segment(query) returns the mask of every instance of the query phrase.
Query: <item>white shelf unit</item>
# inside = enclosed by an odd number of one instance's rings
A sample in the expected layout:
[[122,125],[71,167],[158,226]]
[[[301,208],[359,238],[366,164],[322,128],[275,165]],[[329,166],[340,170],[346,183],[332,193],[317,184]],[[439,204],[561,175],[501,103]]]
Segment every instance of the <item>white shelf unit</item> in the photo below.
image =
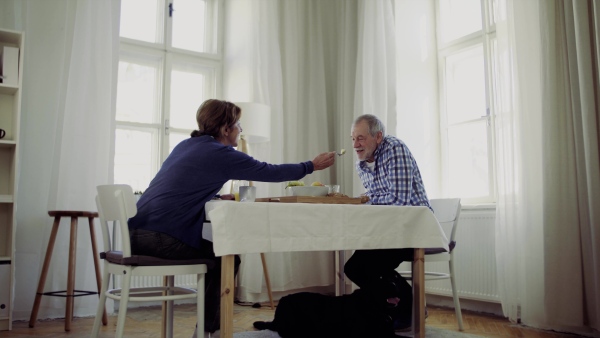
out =
[[[9,60],[0,55],[0,75],[10,74],[14,77],[9,80],[0,78],[0,129],[5,130],[5,135],[0,141],[0,331],[12,330],[12,311],[14,296],[14,262],[16,223],[16,210],[18,173],[18,152],[20,128],[21,98],[22,90],[24,36],[22,32],[0,29],[0,53],[9,49],[13,52],[18,49],[17,63],[12,54]],[[19,77],[14,79],[15,73]]]

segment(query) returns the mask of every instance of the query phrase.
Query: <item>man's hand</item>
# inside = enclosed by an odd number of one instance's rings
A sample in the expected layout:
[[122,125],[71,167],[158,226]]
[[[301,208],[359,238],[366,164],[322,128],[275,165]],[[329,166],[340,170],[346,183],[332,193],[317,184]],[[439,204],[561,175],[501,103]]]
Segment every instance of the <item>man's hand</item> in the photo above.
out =
[[327,152],[319,155],[313,160],[312,161],[314,167],[314,171],[326,169],[327,168],[334,164],[335,160],[335,153],[337,152]]

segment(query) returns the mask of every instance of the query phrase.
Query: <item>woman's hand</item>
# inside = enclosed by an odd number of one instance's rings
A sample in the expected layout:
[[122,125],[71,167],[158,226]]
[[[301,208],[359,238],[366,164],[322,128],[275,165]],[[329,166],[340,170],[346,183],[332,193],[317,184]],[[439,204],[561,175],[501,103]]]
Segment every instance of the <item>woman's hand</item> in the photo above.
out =
[[335,152],[328,152],[320,154],[313,159],[312,162],[314,167],[314,171],[326,169],[327,168],[334,164],[335,160],[335,153],[337,152],[333,151]]

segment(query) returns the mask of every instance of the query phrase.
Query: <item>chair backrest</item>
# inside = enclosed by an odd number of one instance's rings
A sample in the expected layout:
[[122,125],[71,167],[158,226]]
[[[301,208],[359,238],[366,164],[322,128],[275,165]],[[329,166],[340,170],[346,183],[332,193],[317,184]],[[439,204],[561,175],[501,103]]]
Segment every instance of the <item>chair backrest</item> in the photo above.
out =
[[124,257],[131,257],[131,251],[128,225],[127,221],[137,213],[137,209],[132,188],[128,185],[117,184],[115,185],[103,185],[97,186],[97,191],[96,202],[103,235],[104,245],[104,251],[106,252],[118,249],[112,247],[112,240],[110,237],[109,222],[113,222],[117,227],[121,236],[121,249]]
[[431,199],[430,204],[434,212],[434,214],[451,243],[455,241],[456,231],[461,208],[460,198],[445,198],[441,199]]

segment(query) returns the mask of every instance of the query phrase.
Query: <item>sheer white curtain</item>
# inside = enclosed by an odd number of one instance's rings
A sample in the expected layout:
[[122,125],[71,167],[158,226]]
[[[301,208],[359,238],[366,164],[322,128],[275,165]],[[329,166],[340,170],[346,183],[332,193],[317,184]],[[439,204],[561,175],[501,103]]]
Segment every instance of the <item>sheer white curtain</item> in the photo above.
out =
[[513,321],[519,320],[526,325],[598,336],[600,319],[600,221],[598,215],[600,196],[598,117],[598,9],[596,3],[585,1],[509,1],[501,9],[506,10],[504,20],[498,26],[500,68],[505,76],[498,85],[502,94],[497,106],[498,184],[499,197],[497,209],[497,259],[499,286],[504,312]]
[[539,47],[539,20],[537,20],[537,3],[533,1],[519,2],[508,1],[506,11],[500,12],[503,16],[497,23],[497,32],[498,42],[496,55],[499,72],[502,76],[496,86],[500,98],[496,103],[496,127],[498,196],[496,222],[496,247],[498,286],[504,312],[511,320],[516,321],[521,310],[521,318],[526,318],[537,311],[528,311],[543,305],[543,219],[541,214],[543,193],[541,182],[541,131],[539,127],[541,117]]
[[[263,0],[247,1],[235,0],[226,2],[226,25],[224,78],[225,98],[234,101],[254,101],[271,105],[273,117],[271,141],[267,144],[254,146],[253,151],[256,158],[275,163],[312,160],[319,153],[343,148],[352,149],[349,132],[354,117],[367,112],[376,114],[386,120],[395,108],[395,87],[393,11],[390,1],[345,1],[275,1]],[[317,286],[328,287],[333,285],[333,257],[331,253],[300,253],[268,254],[267,258],[273,291],[285,291]],[[309,184],[315,181],[340,184],[344,193],[358,196],[357,186],[358,182],[353,167],[354,158],[349,152],[345,157],[341,157],[331,169],[314,173],[303,180]],[[239,281],[242,300],[266,300],[259,256],[246,255],[243,259]],[[260,194],[272,196],[283,193],[283,184],[258,185]]]
[[[13,311],[15,320],[29,319],[53,219],[48,216],[48,210],[96,210],[94,199],[96,185],[108,183],[111,179],[112,168],[111,149],[114,137],[112,130],[118,55],[119,1],[69,0],[32,1],[3,1],[0,8],[9,10],[13,15],[2,15],[0,26],[25,32],[25,51],[21,125],[20,164],[17,209],[15,304]],[[78,234],[76,289],[94,291],[96,287],[87,220],[81,219]],[[69,244],[68,220],[64,220],[58,235],[46,285],[46,291],[66,290],[68,248]],[[65,299],[61,297],[43,297],[38,318],[64,317]],[[89,315],[94,313],[98,298],[90,296],[75,298],[75,315]]]

